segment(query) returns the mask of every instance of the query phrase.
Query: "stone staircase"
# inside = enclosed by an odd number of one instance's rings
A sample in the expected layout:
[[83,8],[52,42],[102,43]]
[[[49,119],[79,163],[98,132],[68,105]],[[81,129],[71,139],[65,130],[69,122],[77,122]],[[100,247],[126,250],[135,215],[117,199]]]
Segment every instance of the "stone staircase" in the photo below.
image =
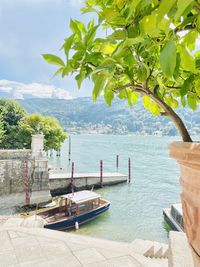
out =
[[130,251],[132,256],[144,267],[168,267],[168,256],[169,250],[168,245],[167,245],[163,243],[155,242],[147,240],[135,239],[130,245]]

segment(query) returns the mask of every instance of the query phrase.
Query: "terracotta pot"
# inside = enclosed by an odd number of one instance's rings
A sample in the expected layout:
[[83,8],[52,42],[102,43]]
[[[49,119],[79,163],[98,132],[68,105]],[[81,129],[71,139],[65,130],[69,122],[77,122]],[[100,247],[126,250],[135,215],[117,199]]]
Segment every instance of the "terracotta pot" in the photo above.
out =
[[181,195],[182,204],[183,208],[183,218],[185,231],[188,239],[191,245],[200,256],[200,143],[190,143],[178,142],[174,142],[169,145],[170,156],[176,159],[179,164],[180,168],[180,183],[183,189]]

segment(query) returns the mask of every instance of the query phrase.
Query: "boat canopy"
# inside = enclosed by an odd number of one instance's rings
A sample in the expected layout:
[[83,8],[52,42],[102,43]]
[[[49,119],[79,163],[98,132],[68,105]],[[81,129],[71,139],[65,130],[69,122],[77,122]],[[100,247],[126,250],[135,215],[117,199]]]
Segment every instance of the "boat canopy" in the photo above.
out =
[[95,199],[100,198],[100,195],[92,191],[86,190],[81,191],[72,193],[74,194],[70,193],[71,194],[62,195],[62,198],[68,199],[77,204],[78,204],[89,201]]

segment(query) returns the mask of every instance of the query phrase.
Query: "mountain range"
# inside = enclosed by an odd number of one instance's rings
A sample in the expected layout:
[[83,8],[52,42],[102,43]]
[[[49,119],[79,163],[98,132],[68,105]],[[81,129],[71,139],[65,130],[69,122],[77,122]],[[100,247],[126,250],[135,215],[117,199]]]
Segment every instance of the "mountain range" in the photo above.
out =
[[[98,101],[94,102],[88,97],[78,98],[69,100],[36,98],[19,100],[20,103],[29,114],[36,113],[40,113],[43,115],[56,117],[68,133],[90,133],[113,134],[128,134],[130,133],[148,135],[167,135],[174,136],[178,134],[173,122],[166,118],[160,116],[156,117],[152,115],[149,111],[145,110],[141,102],[138,102],[134,107],[129,107],[126,101],[115,99],[111,107],[108,107],[105,103],[102,97]],[[179,108],[178,112],[192,135],[200,135],[200,109],[194,112],[188,108]]]

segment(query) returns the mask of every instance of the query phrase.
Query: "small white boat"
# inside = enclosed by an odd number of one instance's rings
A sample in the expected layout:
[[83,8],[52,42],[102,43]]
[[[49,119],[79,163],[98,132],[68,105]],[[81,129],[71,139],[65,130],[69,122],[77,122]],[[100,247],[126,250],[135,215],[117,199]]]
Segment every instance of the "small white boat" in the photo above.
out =
[[92,191],[85,190],[81,191],[63,195],[58,197],[58,205],[47,210],[43,211],[38,211],[36,215],[44,220],[44,228],[47,228],[57,230],[63,230],[71,228],[77,228],[81,225],[97,217],[109,209],[110,202],[106,200],[101,198],[100,195]]
[[183,216],[182,209],[182,204],[180,203],[175,204],[171,205],[171,208],[169,208],[163,209],[163,214],[164,218],[167,223],[171,228],[173,230],[177,231],[184,232]]

